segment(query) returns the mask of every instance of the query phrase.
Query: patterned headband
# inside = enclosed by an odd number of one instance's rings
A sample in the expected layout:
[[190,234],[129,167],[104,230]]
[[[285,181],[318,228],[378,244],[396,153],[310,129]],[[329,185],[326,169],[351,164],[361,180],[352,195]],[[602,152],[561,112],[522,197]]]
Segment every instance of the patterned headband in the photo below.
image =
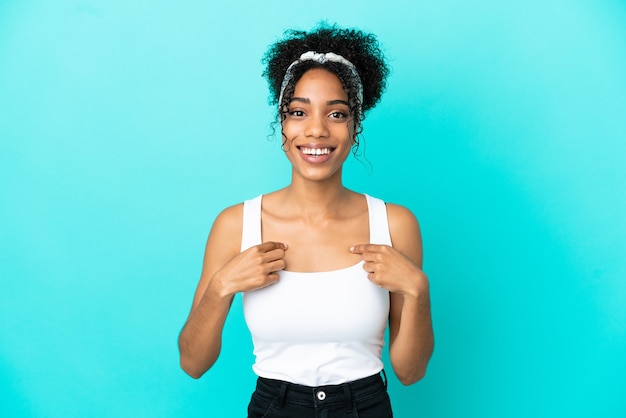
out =
[[291,63],[287,69],[282,83],[281,88],[278,105],[279,109],[282,107],[283,97],[286,87],[292,80],[295,67],[303,61],[315,61],[323,65],[327,61],[339,63],[345,66],[350,70],[352,78],[356,81],[357,87],[357,91],[358,107],[357,112],[360,120],[361,116],[361,109],[363,97],[363,89],[361,79],[354,65],[342,56],[331,52],[325,53],[318,53],[313,51],[309,51],[302,54],[299,59]]

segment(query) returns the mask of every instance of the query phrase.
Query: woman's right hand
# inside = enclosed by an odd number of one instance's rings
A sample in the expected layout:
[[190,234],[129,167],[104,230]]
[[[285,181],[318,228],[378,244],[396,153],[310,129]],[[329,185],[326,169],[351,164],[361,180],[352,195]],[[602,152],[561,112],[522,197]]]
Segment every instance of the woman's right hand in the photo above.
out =
[[230,297],[237,293],[250,291],[265,287],[277,282],[279,278],[278,271],[284,269],[286,265],[284,260],[285,252],[289,246],[283,243],[270,241],[251,247],[235,256],[220,269],[216,272],[211,281],[211,286],[217,286],[216,289],[222,297]]

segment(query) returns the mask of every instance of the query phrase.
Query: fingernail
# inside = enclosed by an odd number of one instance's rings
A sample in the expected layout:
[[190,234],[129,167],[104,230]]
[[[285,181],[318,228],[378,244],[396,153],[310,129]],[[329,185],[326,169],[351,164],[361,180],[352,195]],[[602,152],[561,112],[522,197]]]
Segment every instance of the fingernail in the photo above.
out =
[[353,252],[355,247],[353,246],[350,247],[350,252]]

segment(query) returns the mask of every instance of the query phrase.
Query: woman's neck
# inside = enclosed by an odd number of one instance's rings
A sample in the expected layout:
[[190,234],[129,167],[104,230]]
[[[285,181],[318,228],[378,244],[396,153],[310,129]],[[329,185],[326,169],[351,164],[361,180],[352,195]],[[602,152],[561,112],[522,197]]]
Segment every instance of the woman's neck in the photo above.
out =
[[342,210],[350,199],[352,192],[343,186],[342,181],[323,181],[319,182],[311,181],[306,181],[294,179],[290,185],[283,189],[282,194],[281,203],[286,210],[293,214],[297,213],[303,218],[309,220],[340,217]]

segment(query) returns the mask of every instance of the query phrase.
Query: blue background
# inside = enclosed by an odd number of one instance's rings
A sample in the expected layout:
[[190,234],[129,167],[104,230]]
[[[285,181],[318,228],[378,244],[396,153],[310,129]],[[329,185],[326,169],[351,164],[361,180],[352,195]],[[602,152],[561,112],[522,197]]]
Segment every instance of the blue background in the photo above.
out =
[[618,0],[472,1],[319,1],[307,4],[268,1],[1,1],[0,5],[0,415],[11,417],[134,417],[243,416],[254,382],[250,341],[237,300],[226,324],[222,356],[214,368],[197,382],[179,370],[176,337],[186,317],[199,276],[205,240],[213,220],[221,208],[286,185],[291,171],[277,140],[268,140],[272,118],[260,57],[286,28],[311,29],[321,18],[377,33],[394,68],[386,95],[365,121],[366,158],[346,163],[347,186],[411,208],[422,222],[426,269],[431,279],[436,348],[426,379],[406,389],[390,374],[390,390],[397,417],[626,417],[626,186],[626,4]]

